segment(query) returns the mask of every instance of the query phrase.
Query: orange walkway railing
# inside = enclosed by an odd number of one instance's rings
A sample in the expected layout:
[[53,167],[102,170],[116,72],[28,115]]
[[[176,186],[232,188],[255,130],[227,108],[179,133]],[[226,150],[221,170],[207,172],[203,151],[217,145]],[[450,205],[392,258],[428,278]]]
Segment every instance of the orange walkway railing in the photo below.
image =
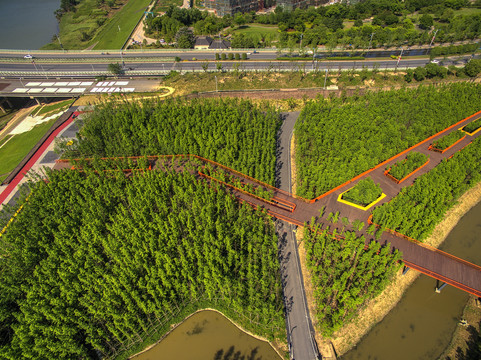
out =
[[429,150],[436,152],[438,152],[442,154],[450,149],[466,138],[466,135],[461,138],[448,147],[444,149],[440,149],[436,148],[432,145],[429,146],[428,149]]
[[457,126],[467,120],[480,114],[481,114],[481,110],[475,113],[442,130],[435,134],[414,145],[403,151],[380,163],[374,167],[365,171],[353,178],[340,185],[313,199],[309,202],[313,203],[332,193],[341,188],[357,180],[375,170],[385,165],[391,161],[405,154],[415,148],[427,142],[441,134]]
[[436,253],[438,253],[451,259],[469,266],[481,272],[481,266],[472,263],[460,258],[431,246],[413,238],[407,236],[396,231],[380,225],[373,222],[372,219],[373,215],[371,214],[368,219],[368,223],[373,225],[386,231],[394,235],[405,239],[418,245],[419,246]]
[[384,171],[384,175],[395,182],[395,183],[399,184],[403,182],[407,179],[413,175],[425,166],[430,162],[430,161],[429,157],[426,162],[422,165],[414,170],[410,173],[408,174],[400,180],[399,180],[390,174],[391,167],[387,169]]

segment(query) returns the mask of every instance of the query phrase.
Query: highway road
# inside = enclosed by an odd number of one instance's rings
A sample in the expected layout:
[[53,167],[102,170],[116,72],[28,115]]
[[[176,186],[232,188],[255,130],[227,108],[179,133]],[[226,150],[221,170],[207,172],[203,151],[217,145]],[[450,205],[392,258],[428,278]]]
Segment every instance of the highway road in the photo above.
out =
[[[353,69],[358,70],[363,68],[394,69],[414,68],[425,65],[430,61],[426,59],[411,59],[401,60],[398,65],[396,60],[370,60],[348,61],[293,61],[261,60],[208,62],[204,61],[183,61],[179,62],[165,61],[145,62],[137,61],[130,61],[126,59],[124,65],[125,75],[144,75],[163,74],[173,70],[186,72],[193,71],[204,71],[203,66],[208,63],[207,71],[217,71],[217,63],[221,64],[223,70],[233,70],[236,66],[240,70],[251,71],[260,70],[283,71],[296,71],[301,70],[310,71],[315,70],[322,71],[326,70],[333,71]],[[80,76],[100,74],[108,74],[108,63],[85,62],[73,63],[10,63],[0,63],[0,76],[6,77],[33,76],[41,77],[52,76]],[[446,66],[453,64],[461,65],[460,61],[446,60],[442,64]]]
[[[35,76],[39,77],[54,76],[86,76],[105,75],[109,74],[107,66],[111,63],[124,63],[125,74],[131,76],[154,75],[163,75],[171,70],[184,71],[204,71],[203,67],[208,61],[208,71],[217,71],[217,64],[221,64],[223,70],[230,70],[238,66],[240,70],[252,71],[259,70],[294,71],[303,69],[307,71],[318,70],[323,71],[327,69],[331,71],[366,68],[393,69],[397,67],[401,69],[422,66],[429,62],[429,58],[410,58],[404,57],[398,64],[397,60],[386,58],[379,59],[369,58],[365,60],[345,61],[312,60],[308,61],[277,61],[277,52],[272,50],[263,50],[258,53],[249,52],[248,60],[215,61],[215,51],[181,51],[174,49],[169,51],[123,52],[118,51],[92,52],[32,52],[33,59],[24,59],[25,51],[16,52],[0,51],[0,76],[18,78]],[[471,57],[469,55],[443,60],[442,64],[446,66],[454,64],[459,66],[464,64]],[[371,51],[370,54],[385,55],[393,51]],[[244,50],[229,50],[225,52],[240,53]],[[174,62],[174,57],[179,57],[182,61]]]

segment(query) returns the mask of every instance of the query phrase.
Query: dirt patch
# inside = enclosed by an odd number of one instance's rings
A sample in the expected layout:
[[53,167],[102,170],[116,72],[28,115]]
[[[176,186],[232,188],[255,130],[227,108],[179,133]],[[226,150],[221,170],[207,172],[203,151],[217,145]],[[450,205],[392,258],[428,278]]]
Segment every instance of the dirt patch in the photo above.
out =
[[292,186],[291,190],[292,194],[296,195],[297,183],[297,174],[296,170],[295,153],[295,135],[294,132],[291,138],[291,145],[290,147],[291,151],[290,155],[291,159],[290,158],[291,168],[291,182]]
[[467,325],[465,325],[458,323],[451,342],[443,353],[439,358],[443,360],[463,358],[465,357],[459,357],[458,352],[465,354],[468,348],[468,344],[472,339],[472,326],[479,333],[481,325],[481,301],[471,296],[463,312],[462,319],[466,320]]

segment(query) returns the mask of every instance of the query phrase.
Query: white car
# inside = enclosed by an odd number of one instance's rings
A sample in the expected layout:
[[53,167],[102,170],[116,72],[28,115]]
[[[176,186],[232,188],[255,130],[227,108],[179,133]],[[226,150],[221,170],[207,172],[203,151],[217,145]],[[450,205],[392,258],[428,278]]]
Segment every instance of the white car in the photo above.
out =
[[434,59],[430,61],[430,63],[437,64],[439,64],[440,61],[436,59]]
[[33,56],[29,54],[28,54],[23,57],[26,59],[33,59]]

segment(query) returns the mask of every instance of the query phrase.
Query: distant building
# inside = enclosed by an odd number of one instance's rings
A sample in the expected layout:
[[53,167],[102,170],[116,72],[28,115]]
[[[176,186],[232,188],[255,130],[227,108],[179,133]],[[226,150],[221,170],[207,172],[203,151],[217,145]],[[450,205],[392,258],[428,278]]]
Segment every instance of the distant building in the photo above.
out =
[[[291,11],[297,8],[306,8],[310,6],[319,6],[328,3],[328,0],[277,0],[277,6],[281,6],[282,7],[286,10]],[[336,2],[341,2],[341,0],[330,0]]]
[[258,11],[261,7],[261,0],[205,0],[204,5],[207,9],[213,9],[218,16],[223,16],[228,14],[233,16],[237,13],[244,13],[252,11]]
[[231,46],[229,41],[222,39],[212,39],[211,37],[207,36],[200,36],[196,38],[196,39],[194,47],[196,49],[201,49],[199,50],[206,49],[215,49],[220,50],[229,49]]
[[200,36],[196,38],[194,46],[195,49],[209,49],[210,46],[213,40],[210,37],[206,36]]
[[222,39],[216,39],[214,40],[213,40],[209,47],[209,49],[214,49],[219,50],[230,49],[231,47],[231,45],[229,41]]

